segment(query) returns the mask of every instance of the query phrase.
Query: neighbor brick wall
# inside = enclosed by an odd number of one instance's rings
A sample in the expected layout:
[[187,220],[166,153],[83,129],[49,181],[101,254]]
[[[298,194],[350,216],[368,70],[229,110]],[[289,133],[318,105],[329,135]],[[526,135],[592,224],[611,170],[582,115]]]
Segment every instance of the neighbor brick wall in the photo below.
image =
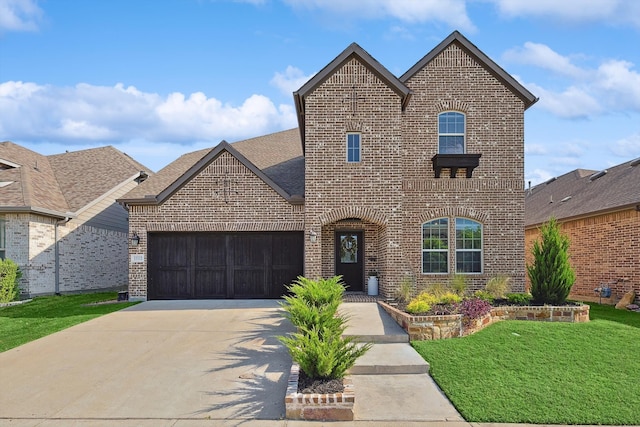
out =
[[[291,205],[263,181],[227,152],[223,152],[196,176],[160,205],[130,206],[129,211],[129,227],[130,233],[136,232],[142,239],[138,247],[129,247],[129,255],[136,254],[144,255],[144,263],[129,263],[129,286],[130,298],[145,299],[147,295],[147,232],[195,231],[300,231],[304,229],[303,207],[299,205]],[[228,190],[224,192],[225,184]]]
[[[594,289],[605,283],[611,284],[613,298],[617,300],[630,290],[635,290],[638,299],[640,292],[640,213],[633,208],[622,211],[609,213],[573,220],[561,222],[561,230],[570,238],[570,262],[576,273],[576,281],[571,292],[571,297],[579,299],[581,297],[598,297]],[[532,250],[534,241],[539,240],[539,228],[534,226],[526,229],[526,262],[530,265],[533,261]],[[527,288],[530,285],[527,277]]]

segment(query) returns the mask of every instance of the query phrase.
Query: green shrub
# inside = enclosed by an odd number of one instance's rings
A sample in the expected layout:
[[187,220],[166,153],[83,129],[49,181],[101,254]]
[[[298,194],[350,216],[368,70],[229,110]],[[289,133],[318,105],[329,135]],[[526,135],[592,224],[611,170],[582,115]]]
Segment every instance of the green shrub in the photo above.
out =
[[481,299],[490,303],[493,303],[494,299],[494,298],[491,293],[486,290],[477,290],[474,294],[475,297]]
[[485,286],[485,290],[495,299],[500,299],[504,298],[506,293],[510,290],[510,282],[511,278],[507,276],[502,275],[498,275],[490,279]]
[[458,295],[463,296],[465,293],[467,289],[466,276],[459,274],[455,274],[452,279],[451,282],[450,286],[451,290],[457,294]]
[[337,312],[345,289],[340,276],[327,279],[311,280],[300,276],[294,283],[287,287],[291,295],[284,296],[285,302],[281,304],[284,311],[284,316],[291,321],[293,325],[297,327],[297,332],[287,336],[277,337],[287,348],[294,362],[298,363],[305,374],[310,378],[327,379],[337,379],[342,378],[347,370],[353,366],[358,358],[371,348],[371,344],[357,344],[354,337],[343,337],[348,318],[344,315]]
[[449,291],[442,294],[437,297],[437,304],[456,304],[461,302],[462,298],[459,294],[452,292]]
[[575,274],[569,262],[568,250],[570,243],[568,237],[561,232],[555,219],[552,219],[540,228],[541,234],[541,242],[535,241],[532,249],[534,260],[533,265],[527,265],[527,271],[531,284],[531,293],[535,303],[560,305],[565,303],[575,280]]
[[431,304],[425,301],[414,299],[407,305],[406,310],[408,313],[413,314],[424,313],[428,312],[431,308]]
[[16,300],[19,294],[19,280],[22,274],[17,264],[9,259],[0,260],[0,303],[7,303]]
[[286,288],[292,294],[283,296],[285,302],[280,304],[285,312],[285,317],[291,321],[294,326],[308,330],[321,325],[338,324],[339,322],[335,316],[338,308],[341,303],[345,288],[339,275],[328,279],[311,280],[301,276],[296,280]]
[[506,294],[506,297],[509,302],[510,303],[516,305],[529,305],[532,299],[532,295],[527,293],[508,293],[510,294]]

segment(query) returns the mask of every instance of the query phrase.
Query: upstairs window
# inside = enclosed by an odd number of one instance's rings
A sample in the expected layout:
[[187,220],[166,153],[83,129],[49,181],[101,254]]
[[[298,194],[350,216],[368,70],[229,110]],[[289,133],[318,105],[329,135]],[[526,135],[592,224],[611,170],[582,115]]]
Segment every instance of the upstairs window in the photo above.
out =
[[438,131],[439,141],[438,154],[465,154],[465,115],[458,112],[445,112],[438,115]]
[[464,218],[455,218],[456,238],[456,273],[482,273],[482,225],[478,222]]
[[361,137],[360,133],[348,133],[347,136],[347,162],[353,162],[351,163],[360,162],[361,157],[360,148],[361,144],[360,143]]

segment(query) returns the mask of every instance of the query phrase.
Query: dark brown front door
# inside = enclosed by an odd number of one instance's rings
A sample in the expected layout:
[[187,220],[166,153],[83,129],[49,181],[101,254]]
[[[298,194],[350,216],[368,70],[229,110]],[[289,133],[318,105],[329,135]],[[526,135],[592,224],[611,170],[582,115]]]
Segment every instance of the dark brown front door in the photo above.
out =
[[364,267],[363,258],[364,250],[363,231],[337,231],[335,237],[336,275],[342,275],[344,283],[348,286],[347,291],[363,291],[363,286],[364,274],[363,267]]

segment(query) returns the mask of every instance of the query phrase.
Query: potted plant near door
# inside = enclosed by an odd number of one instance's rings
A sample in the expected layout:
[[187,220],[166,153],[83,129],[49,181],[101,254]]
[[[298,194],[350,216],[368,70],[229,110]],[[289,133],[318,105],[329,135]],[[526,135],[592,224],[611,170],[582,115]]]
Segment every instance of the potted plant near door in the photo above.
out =
[[367,286],[368,284],[368,295],[374,296],[378,295],[378,272],[375,270],[373,270],[369,272]]

